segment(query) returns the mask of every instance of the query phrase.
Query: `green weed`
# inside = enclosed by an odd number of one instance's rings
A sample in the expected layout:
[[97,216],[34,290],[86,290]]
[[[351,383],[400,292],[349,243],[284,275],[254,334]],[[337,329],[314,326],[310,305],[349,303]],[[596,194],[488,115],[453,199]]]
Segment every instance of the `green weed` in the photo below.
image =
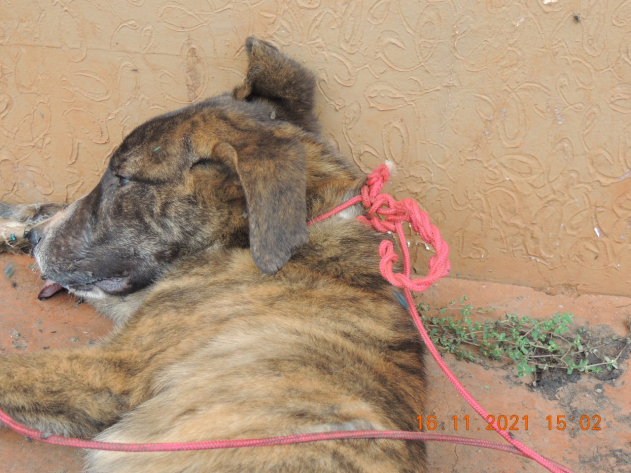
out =
[[[506,313],[499,320],[491,321],[481,315],[492,313],[497,309],[476,308],[467,302],[469,297],[465,296],[449,303],[448,307],[433,309],[421,302],[417,307],[430,337],[439,350],[454,354],[457,358],[479,364],[488,369],[487,360],[502,361],[512,360],[520,376],[525,376],[538,370],[563,369],[570,375],[575,371],[583,373],[597,373],[604,369],[611,370],[618,369],[618,362],[624,351],[624,347],[615,358],[601,354],[598,346],[592,346],[589,331],[583,328],[573,328],[573,313],[557,313],[551,318],[539,320],[526,316],[520,317],[514,314]],[[626,337],[626,345],[631,344],[631,337]]]

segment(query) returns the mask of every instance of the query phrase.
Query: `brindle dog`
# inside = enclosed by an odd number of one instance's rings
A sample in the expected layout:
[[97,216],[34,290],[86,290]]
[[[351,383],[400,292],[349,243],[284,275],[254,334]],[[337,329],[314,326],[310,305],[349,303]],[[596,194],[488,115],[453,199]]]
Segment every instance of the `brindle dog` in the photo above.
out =
[[[20,222],[31,230],[28,238],[42,275],[86,299],[118,324],[116,332],[94,347],[0,357],[0,407],[20,422],[47,432],[115,442],[170,442],[259,437],[341,430],[388,429],[415,430],[424,395],[422,346],[406,311],[397,302],[391,286],[379,275],[378,235],[355,219],[361,205],[307,229],[306,222],[358,194],[365,180],[319,134],[319,125],[313,111],[314,75],[267,43],[250,37],[246,44],[250,63],[245,81],[235,91],[150,120],[133,131],[113,154],[108,169],[94,191],[68,207],[2,205],[5,229]],[[173,453],[87,453],[88,472],[416,472],[425,470],[425,451],[423,443],[382,440],[346,440],[261,448]],[[50,217],[30,228],[33,221]]]

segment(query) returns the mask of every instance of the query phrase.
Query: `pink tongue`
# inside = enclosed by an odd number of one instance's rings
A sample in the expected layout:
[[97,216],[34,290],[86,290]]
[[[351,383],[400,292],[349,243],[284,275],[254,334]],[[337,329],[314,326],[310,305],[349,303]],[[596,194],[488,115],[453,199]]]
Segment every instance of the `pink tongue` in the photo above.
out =
[[51,297],[58,292],[63,289],[63,287],[51,280],[47,280],[38,295],[38,300],[45,300]]

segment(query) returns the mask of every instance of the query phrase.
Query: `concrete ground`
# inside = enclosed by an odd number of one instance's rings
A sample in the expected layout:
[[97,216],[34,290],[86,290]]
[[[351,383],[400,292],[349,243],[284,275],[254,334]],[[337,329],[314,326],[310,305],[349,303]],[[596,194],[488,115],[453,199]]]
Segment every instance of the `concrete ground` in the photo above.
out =
[[[478,365],[459,361],[448,355],[445,359],[463,384],[488,412],[497,416],[518,417],[516,437],[539,453],[582,473],[593,472],[621,473],[631,471],[631,377],[626,360],[620,364],[622,374],[615,379],[605,380],[584,376],[543,380],[534,388],[532,377],[519,378],[514,366],[498,366],[488,370]],[[36,299],[41,283],[29,257],[23,256],[0,255],[0,270],[13,263],[15,271],[10,278],[0,273],[0,349],[4,354],[87,345],[105,335],[110,328],[109,322],[97,316],[91,308],[64,293],[44,302]],[[607,326],[620,336],[629,334],[628,318],[631,313],[631,298],[606,296],[563,294],[550,295],[523,287],[445,278],[418,298],[433,308],[445,307],[452,300],[465,295],[475,307],[497,308],[486,317],[496,318],[507,312],[539,318],[549,317],[558,312],[574,312],[575,323],[602,330]],[[484,431],[486,425],[463,400],[428,356],[427,360],[429,384],[427,413],[409,413],[414,418],[420,415],[436,415],[437,432],[503,442],[495,432]],[[0,463],[2,471],[9,473],[51,472],[78,473],[82,470],[81,451],[31,442],[3,428],[0,432]],[[546,470],[530,461],[510,454],[455,445],[431,443],[429,447],[430,472],[535,472]],[[600,430],[582,430],[577,422],[581,416],[601,416]],[[556,428],[556,416],[564,416],[568,426],[562,431]],[[463,418],[470,415],[469,431],[465,430]],[[458,429],[454,428],[453,416],[458,418]],[[552,416],[553,424],[549,429],[547,416]],[[524,424],[523,417],[528,415],[528,430]]]

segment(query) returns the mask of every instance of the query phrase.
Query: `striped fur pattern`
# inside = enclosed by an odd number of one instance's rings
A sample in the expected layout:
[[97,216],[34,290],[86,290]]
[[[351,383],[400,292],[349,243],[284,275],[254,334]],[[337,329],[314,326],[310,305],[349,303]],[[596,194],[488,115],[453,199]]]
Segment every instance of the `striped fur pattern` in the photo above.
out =
[[[423,407],[424,389],[422,347],[410,319],[378,272],[380,236],[353,218],[363,210],[357,208],[307,229],[305,222],[357,194],[365,179],[319,135],[320,126],[313,113],[314,75],[267,43],[250,37],[246,44],[250,59],[246,81],[232,92],[149,121],[132,132],[117,149],[103,178],[91,193],[66,208],[1,204],[0,217],[31,229],[20,248],[32,250],[43,275],[85,298],[118,324],[111,336],[93,347],[0,357],[0,407],[20,422],[50,432],[116,442],[166,442],[259,437],[340,430],[389,429],[414,430]],[[142,453],[88,452],[85,470],[92,473],[315,472],[425,472],[425,449],[422,443],[381,440],[347,440],[250,449],[170,453]]]

